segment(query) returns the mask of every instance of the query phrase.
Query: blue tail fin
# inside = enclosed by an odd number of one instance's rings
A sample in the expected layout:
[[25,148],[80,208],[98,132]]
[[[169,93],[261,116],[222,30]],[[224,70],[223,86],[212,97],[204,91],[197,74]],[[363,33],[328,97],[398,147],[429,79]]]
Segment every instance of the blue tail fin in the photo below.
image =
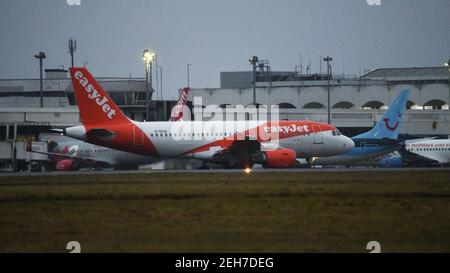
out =
[[397,139],[400,129],[403,118],[403,115],[406,108],[407,99],[409,95],[409,90],[405,90],[400,92],[400,93],[393,102],[380,121],[369,131],[365,133],[358,135],[352,138],[369,138],[380,139],[384,138]]

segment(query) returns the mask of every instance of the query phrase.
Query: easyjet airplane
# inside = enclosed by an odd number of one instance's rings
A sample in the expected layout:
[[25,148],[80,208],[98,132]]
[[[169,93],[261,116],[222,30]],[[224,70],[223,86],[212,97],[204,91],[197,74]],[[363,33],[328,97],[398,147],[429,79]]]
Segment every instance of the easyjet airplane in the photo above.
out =
[[[88,143],[78,140],[63,141],[57,142],[50,140],[48,142],[48,152],[44,152],[33,150],[32,145],[27,146],[29,152],[48,155],[54,165],[54,169],[60,171],[75,171],[81,168],[90,167],[100,168],[105,167],[112,167],[115,169],[136,169],[141,165],[155,163],[161,159],[151,157],[122,151]],[[171,115],[169,120],[175,122],[183,120],[183,108],[186,106],[187,98],[190,88],[187,87],[182,89],[178,102],[172,109]]]
[[78,67],[70,69],[74,91],[79,108],[82,125],[67,128],[62,132],[68,136],[94,144],[161,159],[169,158],[198,159],[207,162],[218,163],[228,167],[249,167],[255,164],[261,164],[266,167],[281,168],[294,166],[298,158],[305,158],[321,156],[332,156],[350,151],[354,146],[353,140],[339,133],[334,126],[324,123],[300,120],[296,121],[186,121],[172,122],[140,122],[129,119],[111,99],[85,68]]

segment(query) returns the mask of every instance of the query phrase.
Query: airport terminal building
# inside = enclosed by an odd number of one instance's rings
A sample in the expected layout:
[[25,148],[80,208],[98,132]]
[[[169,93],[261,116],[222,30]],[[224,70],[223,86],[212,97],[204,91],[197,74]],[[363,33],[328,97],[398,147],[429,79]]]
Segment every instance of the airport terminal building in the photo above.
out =
[[[5,131],[5,127],[8,123],[10,127],[14,124],[19,127],[19,130],[27,131],[31,127],[39,127],[56,128],[72,126],[80,124],[78,108],[75,100],[74,93],[71,81],[68,75],[68,71],[63,69],[46,69],[46,75],[43,81],[43,107],[40,107],[40,79],[0,79],[0,124],[1,140],[4,136]],[[108,92],[110,96],[126,115],[132,119],[141,121],[145,119],[146,107],[146,87],[145,78],[105,77],[96,78],[102,87]],[[149,107],[149,120],[168,120],[171,108],[176,102],[174,101],[151,100]]]
[[[382,116],[386,108],[401,90],[407,89],[411,92],[400,133],[419,137],[428,136],[438,136],[446,139],[450,134],[450,113],[449,109],[450,93],[450,74],[446,67],[420,67],[418,68],[379,68],[358,77],[333,75],[329,82],[326,74],[301,74],[297,72],[281,72],[269,71],[256,73],[256,103],[263,105],[278,105],[280,110],[279,118],[284,120],[303,119],[327,122],[328,87],[330,91],[331,122],[349,137],[369,130]],[[51,128],[63,128],[80,124],[79,113],[75,100],[72,85],[66,69],[47,69],[43,84],[43,107],[40,107],[40,79],[0,79],[0,169],[3,162],[11,162],[10,158],[26,157],[25,148],[26,142],[37,140],[38,134],[51,132]],[[214,104],[224,108],[236,105],[248,105],[253,103],[252,72],[221,72],[220,88],[193,88],[187,99],[192,102],[194,97],[201,97],[203,106]],[[135,120],[144,120],[146,111],[146,84],[144,78],[120,77],[105,77],[96,79],[128,117]],[[176,101],[151,100],[149,106],[149,120],[168,120],[170,112]]]
[[[296,72],[274,72],[264,73],[256,72],[256,103],[266,105],[278,105],[280,109],[280,119],[307,119],[317,121],[327,121],[327,92],[330,87],[331,122],[350,136],[370,129],[382,115],[385,109],[401,90],[407,89],[411,91],[401,132],[410,134],[450,136],[450,113],[449,109],[450,93],[450,74],[446,67],[420,67],[418,68],[384,68],[376,69],[359,77],[350,77],[333,75],[328,85],[327,74],[300,74]],[[79,125],[79,116],[70,79],[66,69],[47,69],[43,84],[43,108],[40,107],[40,79],[0,79],[0,140],[11,139],[14,131],[18,131],[18,135],[25,135],[29,132],[39,132],[41,128],[58,128]],[[193,101],[193,97],[201,97],[203,105],[214,104],[224,108],[239,104],[245,106],[253,103],[252,72],[221,72],[220,88],[193,88],[187,100]],[[146,86],[144,78],[118,77],[96,78],[116,103],[132,120],[145,120],[145,96]],[[150,103],[149,120],[168,120],[171,108],[177,102],[173,101],[152,100]]]
[[[450,113],[449,109],[450,93],[450,73],[446,67],[415,67],[413,68],[379,68],[358,77],[338,76],[333,75],[328,85],[327,74],[314,74],[302,75],[297,72],[278,72],[272,71],[261,73],[257,71],[256,84],[256,105],[278,105],[280,109],[280,119],[306,119],[327,122],[328,87],[330,89],[331,123],[335,125],[347,135],[352,136],[368,130],[379,120],[388,106],[401,90],[407,89],[411,91],[401,132],[405,134],[422,135],[439,135],[443,137],[450,135]],[[220,79],[220,88],[202,88],[192,89],[189,98],[201,97],[203,105],[216,104],[223,108],[239,104],[245,106],[253,103],[252,72],[221,72]]]

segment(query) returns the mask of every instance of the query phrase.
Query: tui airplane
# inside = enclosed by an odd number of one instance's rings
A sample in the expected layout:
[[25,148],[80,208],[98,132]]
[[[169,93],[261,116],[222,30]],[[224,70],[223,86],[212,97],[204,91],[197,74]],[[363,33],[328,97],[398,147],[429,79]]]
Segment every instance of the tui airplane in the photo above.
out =
[[400,92],[384,115],[371,130],[365,133],[352,137],[355,144],[354,148],[348,152],[336,156],[328,157],[316,157],[310,159],[310,164],[322,166],[329,165],[342,165],[346,166],[351,165],[356,165],[360,162],[369,160],[373,158],[388,154],[399,149],[404,145],[404,141],[398,139],[398,137],[409,93],[408,89]]

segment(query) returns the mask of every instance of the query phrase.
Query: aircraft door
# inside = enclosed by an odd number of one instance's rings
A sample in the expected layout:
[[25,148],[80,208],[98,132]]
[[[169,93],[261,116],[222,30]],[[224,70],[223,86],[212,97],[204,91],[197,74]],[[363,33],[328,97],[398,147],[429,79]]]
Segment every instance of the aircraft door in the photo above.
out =
[[143,135],[143,131],[139,129],[139,128],[134,125],[133,126],[133,131],[134,141],[134,145],[143,145],[143,141],[144,137]]
[[360,148],[361,152],[365,152],[366,148],[366,144],[368,143],[365,142],[361,142],[360,144]]

